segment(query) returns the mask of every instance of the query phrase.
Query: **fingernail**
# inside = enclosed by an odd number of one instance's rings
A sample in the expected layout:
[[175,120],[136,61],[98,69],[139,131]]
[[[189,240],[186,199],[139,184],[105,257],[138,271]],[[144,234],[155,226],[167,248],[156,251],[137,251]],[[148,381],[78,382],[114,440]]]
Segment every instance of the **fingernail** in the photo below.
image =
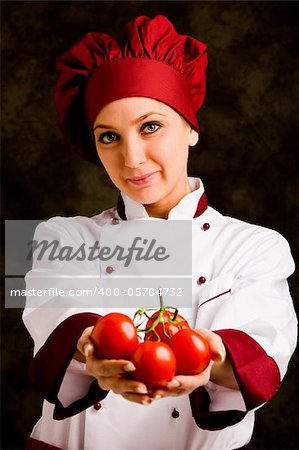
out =
[[158,394],[156,394],[153,398],[154,400],[158,400],[162,398],[162,395]]
[[174,379],[173,380],[169,382],[169,385],[172,387],[178,387],[180,386],[180,382],[178,380]]
[[150,405],[152,401],[150,400],[152,399],[144,399],[144,401],[143,399],[141,403],[144,405]]
[[129,363],[124,366],[123,365],[123,370],[127,372],[133,371],[137,369],[136,368],[133,363],[129,362]]
[[142,394],[148,394],[148,392],[145,388],[141,387],[136,387],[135,390],[135,392]]
[[89,343],[88,343],[84,345],[83,350],[85,356],[87,357],[91,354],[93,350],[93,346]]
[[225,356],[223,351],[222,350],[218,350],[219,360],[219,362],[223,362],[225,360]]

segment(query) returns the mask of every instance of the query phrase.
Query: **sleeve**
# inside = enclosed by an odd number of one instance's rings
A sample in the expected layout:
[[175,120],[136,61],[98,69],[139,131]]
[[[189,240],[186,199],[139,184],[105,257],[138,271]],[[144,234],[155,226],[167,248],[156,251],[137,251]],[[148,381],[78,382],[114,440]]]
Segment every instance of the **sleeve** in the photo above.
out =
[[289,361],[296,346],[297,334],[297,320],[288,288],[287,279],[294,271],[294,264],[288,244],[284,238],[276,232],[261,228],[247,240],[245,246],[231,249],[230,260],[234,261],[229,268],[237,267],[238,271],[227,271],[214,282],[212,290],[208,288],[207,297],[198,308],[196,327],[205,326],[212,330],[220,336],[226,348],[240,390],[236,391],[210,383],[204,388],[197,389],[190,396],[192,412],[198,427],[209,430],[217,430],[235,424],[244,418],[248,411],[252,411],[260,407],[275,395],[287,370]]
[[[62,419],[76,414],[104,398],[108,392],[100,389],[97,383],[93,378],[86,374],[85,365],[72,359],[80,336],[86,327],[95,325],[102,311],[93,307],[92,302],[85,298],[75,296],[82,292],[82,278],[88,274],[89,286],[98,282],[99,267],[96,262],[87,261],[82,258],[74,259],[61,258],[57,256],[62,249],[72,249],[76,252],[81,245],[87,243],[90,237],[92,225],[86,217],[86,223],[81,224],[73,218],[69,219],[55,218],[39,225],[36,230],[34,240],[38,243],[44,242],[46,249],[41,256],[41,247],[33,255],[33,263],[32,270],[26,274],[26,285],[27,295],[26,306],[23,313],[23,320],[34,341],[34,356],[29,369],[29,375],[33,384],[46,400],[55,404],[54,419]],[[56,245],[54,255],[52,242]],[[37,294],[28,297],[29,292]]]

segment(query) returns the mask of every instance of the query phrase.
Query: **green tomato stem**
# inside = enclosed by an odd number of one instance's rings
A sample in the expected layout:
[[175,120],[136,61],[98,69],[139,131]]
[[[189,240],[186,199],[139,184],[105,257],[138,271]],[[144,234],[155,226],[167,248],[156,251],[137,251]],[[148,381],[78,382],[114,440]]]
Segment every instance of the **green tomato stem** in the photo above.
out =
[[[153,332],[159,341],[161,340],[159,335],[156,330],[156,327],[161,323],[162,325],[163,333],[168,339],[170,336],[166,331],[165,327],[165,323],[163,319],[163,314],[165,310],[170,311],[168,310],[173,310],[172,317],[170,312],[169,322],[175,323],[178,312],[177,308],[170,306],[165,306],[164,303],[163,297],[161,293],[159,293],[159,297],[160,307],[159,312],[157,316],[150,327],[143,329],[138,328],[142,324],[142,320],[137,327],[137,332],[143,332],[146,334]],[[151,319],[151,316],[148,315],[148,312],[154,310],[154,308],[139,308],[134,315],[133,319],[134,321],[138,315],[141,318],[144,315],[147,319]]]

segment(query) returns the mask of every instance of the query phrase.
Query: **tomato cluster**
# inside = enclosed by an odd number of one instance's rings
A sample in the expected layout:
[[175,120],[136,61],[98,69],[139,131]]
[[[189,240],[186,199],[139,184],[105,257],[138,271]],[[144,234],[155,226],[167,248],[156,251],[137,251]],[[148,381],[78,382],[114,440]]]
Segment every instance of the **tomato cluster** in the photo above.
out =
[[[170,307],[164,307],[162,299],[160,309],[149,316],[146,309],[138,310],[133,318],[145,316],[148,318],[145,329],[140,330],[128,316],[120,313],[111,313],[99,319],[94,328],[90,337],[95,349],[96,358],[115,359],[124,359],[131,360],[137,369],[131,374],[136,380],[144,382],[149,389],[164,387],[176,374],[193,375],[203,372],[210,362],[210,350],[207,341],[198,333],[190,328],[188,322],[177,313],[177,309]],[[138,331],[144,332],[144,342],[138,342]]]

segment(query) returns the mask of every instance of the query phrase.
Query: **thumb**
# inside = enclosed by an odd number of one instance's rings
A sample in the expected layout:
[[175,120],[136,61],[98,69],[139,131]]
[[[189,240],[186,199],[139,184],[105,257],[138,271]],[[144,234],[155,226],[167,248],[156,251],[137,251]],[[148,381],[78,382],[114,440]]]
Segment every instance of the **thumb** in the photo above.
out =
[[94,348],[89,338],[90,335],[93,329],[93,327],[89,327],[84,330],[77,343],[77,348],[80,353],[86,357],[91,356],[93,353]]
[[203,328],[198,328],[200,329],[196,329],[196,330],[201,336],[205,338],[208,343],[210,348],[211,358],[214,362],[221,363],[226,359],[226,350],[221,338],[215,333],[210,330]]

